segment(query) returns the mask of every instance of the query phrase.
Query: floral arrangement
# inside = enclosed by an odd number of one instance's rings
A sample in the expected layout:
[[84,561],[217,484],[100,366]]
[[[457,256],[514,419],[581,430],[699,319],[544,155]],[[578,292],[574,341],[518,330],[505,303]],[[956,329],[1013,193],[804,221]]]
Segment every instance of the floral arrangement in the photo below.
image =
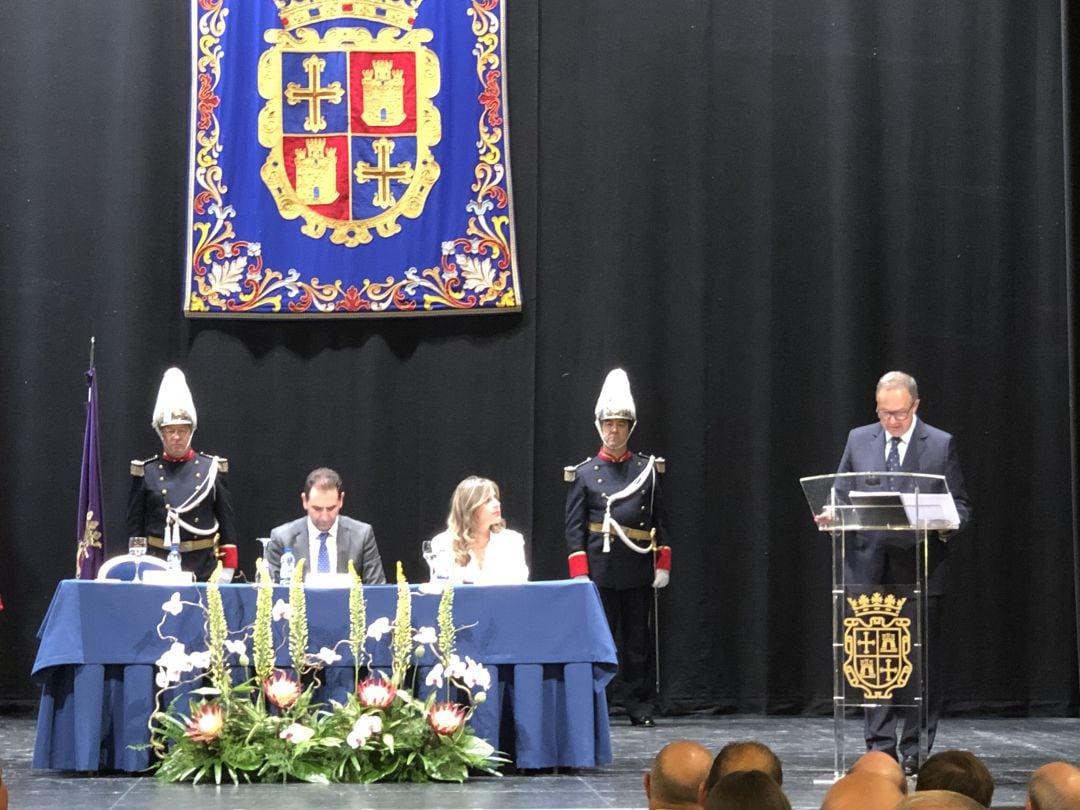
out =
[[[286,782],[465,781],[471,769],[497,774],[496,768],[507,761],[466,725],[476,705],[484,700],[491,676],[481,665],[454,652],[453,588],[442,591],[436,627],[412,628],[410,591],[398,563],[397,602],[394,621],[382,616],[368,626],[362,584],[350,562],[349,638],[310,653],[302,564],[300,560],[287,602],[272,603],[272,586],[260,559],[255,623],[235,630],[228,627],[215,572],[206,590],[206,604],[181,601],[178,591],[165,604],[157,635],[172,646],[157,660],[158,707],[168,691],[187,687],[187,707],[175,696],[165,710],[156,711],[150,718],[150,746],[158,757],[152,767],[162,781],[239,781]],[[314,698],[322,669],[341,660],[340,647],[347,646],[354,659],[354,689],[345,702],[318,703]],[[191,607],[205,612],[207,649],[188,652],[180,641],[164,632],[169,617]],[[378,643],[388,635],[393,665],[388,673],[370,668],[369,645]],[[288,622],[287,644],[292,671],[277,668],[273,624]],[[417,663],[430,650],[436,662],[424,680],[431,693],[422,699],[416,695]]]

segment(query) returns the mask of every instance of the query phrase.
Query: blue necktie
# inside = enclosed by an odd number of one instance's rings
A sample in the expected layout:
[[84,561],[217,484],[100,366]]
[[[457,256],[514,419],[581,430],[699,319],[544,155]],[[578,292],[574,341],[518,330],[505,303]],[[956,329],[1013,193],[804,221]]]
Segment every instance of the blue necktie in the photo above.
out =
[[329,532],[321,532],[318,537],[320,544],[317,560],[317,573],[330,573],[330,563],[328,547]]
[[899,472],[901,465],[898,448],[901,440],[900,437],[891,437],[891,447],[886,459],[886,472]]

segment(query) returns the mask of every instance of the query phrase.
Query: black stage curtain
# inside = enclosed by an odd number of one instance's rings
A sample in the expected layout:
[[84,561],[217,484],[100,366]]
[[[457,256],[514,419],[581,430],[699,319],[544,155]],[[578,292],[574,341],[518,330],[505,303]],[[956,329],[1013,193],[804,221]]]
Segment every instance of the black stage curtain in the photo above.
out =
[[300,513],[298,491],[310,467],[331,464],[346,477],[346,512],[374,523],[385,563],[420,577],[419,541],[441,529],[452,486],[468,473],[488,475],[502,484],[508,522],[528,536],[534,579],[564,577],[562,467],[596,451],[592,406],[607,369],[620,364],[630,372],[640,419],[632,445],[667,457],[675,568],[672,584],[660,597],[662,704],[668,710],[815,712],[831,705],[828,542],[815,532],[797,478],[835,469],[848,428],[873,420],[873,385],[881,372],[900,367],[918,376],[926,421],[958,434],[977,517],[955,548],[955,574],[947,612],[946,695],[954,710],[1074,713],[1079,703],[1071,354],[1075,313],[1068,284],[1067,97],[1062,42],[1067,3],[954,0],[720,0],[508,2],[511,143],[524,310],[520,315],[412,320],[310,323],[187,321],[180,314],[188,105],[187,2],[53,0],[8,8],[1,60],[0,264],[6,286],[0,328],[0,406],[5,419],[0,524],[3,545],[0,698],[28,698],[36,629],[56,582],[74,571],[76,506],[88,340],[97,335],[109,549],[123,550],[128,459],[157,451],[149,420],[160,374],[171,363],[185,368],[200,413],[196,447],[229,456],[245,567],[254,565],[257,535]]

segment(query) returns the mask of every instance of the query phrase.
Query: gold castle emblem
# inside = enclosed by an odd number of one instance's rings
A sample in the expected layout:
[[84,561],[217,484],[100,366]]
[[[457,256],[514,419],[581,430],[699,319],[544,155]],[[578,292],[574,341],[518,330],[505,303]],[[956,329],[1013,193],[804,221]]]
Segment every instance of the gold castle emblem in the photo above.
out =
[[888,594],[874,593],[871,597],[864,594],[856,598],[847,598],[855,615],[844,619],[844,673],[850,687],[862,690],[867,700],[890,699],[895,691],[907,685],[912,672],[910,656],[912,643],[910,625],[912,621],[899,615],[907,599]]
[[402,123],[406,117],[404,106],[404,72],[400,69],[393,69],[393,61],[376,59],[372,63],[372,68],[362,70],[363,102],[364,111],[362,117],[365,123],[372,127],[389,126],[396,126]]
[[301,202],[310,205],[328,204],[336,201],[340,195],[336,189],[337,151],[334,147],[327,148],[325,139],[313,139],[306,140],[306,147],[294,151],[295,158],[296,192]]

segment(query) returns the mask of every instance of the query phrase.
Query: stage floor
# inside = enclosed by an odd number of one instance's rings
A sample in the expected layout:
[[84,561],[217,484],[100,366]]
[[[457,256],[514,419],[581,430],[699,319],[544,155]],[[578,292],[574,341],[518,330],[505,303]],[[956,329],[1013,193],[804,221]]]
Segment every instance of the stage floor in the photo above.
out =
[[[771,746],[784,761],[784,789],[796,810],[818,809],[826,788],[813,782],[832,770],[832,720],[824,718],[731,715],[658,718],[656,729],[631,728],[623,717],[612,719],[613,764],[596,770],[477,778],[463,785],[387,785],[361,786],[273,785],[217,786],[159,785],[153,778],[103,775],[90,777],[66,772],[30,770],[35,718],[26,714],[0,716],[0,760],[14,810],[46,810],[66,806],[87,809],[173,810],[177,807],[197,806],[202,810],[294,810],[298,808],[390,808],[446,810],[473,808],[640,808],[646,806],[641,779],[657,750],[671,740],[685,738],[699,741],[714,751],[734,739],[757,739]],[[968,749],[982,757],[996,780],[993,808],[1024,806],[1026,781],[1036,766],[1060,758],[1075,763],[1080,755],[1080,720],[1071,718],[945,719],[941,725],[935,750]],[[848,735],[853,747],[861,740],[861,722],[848,721]]]

